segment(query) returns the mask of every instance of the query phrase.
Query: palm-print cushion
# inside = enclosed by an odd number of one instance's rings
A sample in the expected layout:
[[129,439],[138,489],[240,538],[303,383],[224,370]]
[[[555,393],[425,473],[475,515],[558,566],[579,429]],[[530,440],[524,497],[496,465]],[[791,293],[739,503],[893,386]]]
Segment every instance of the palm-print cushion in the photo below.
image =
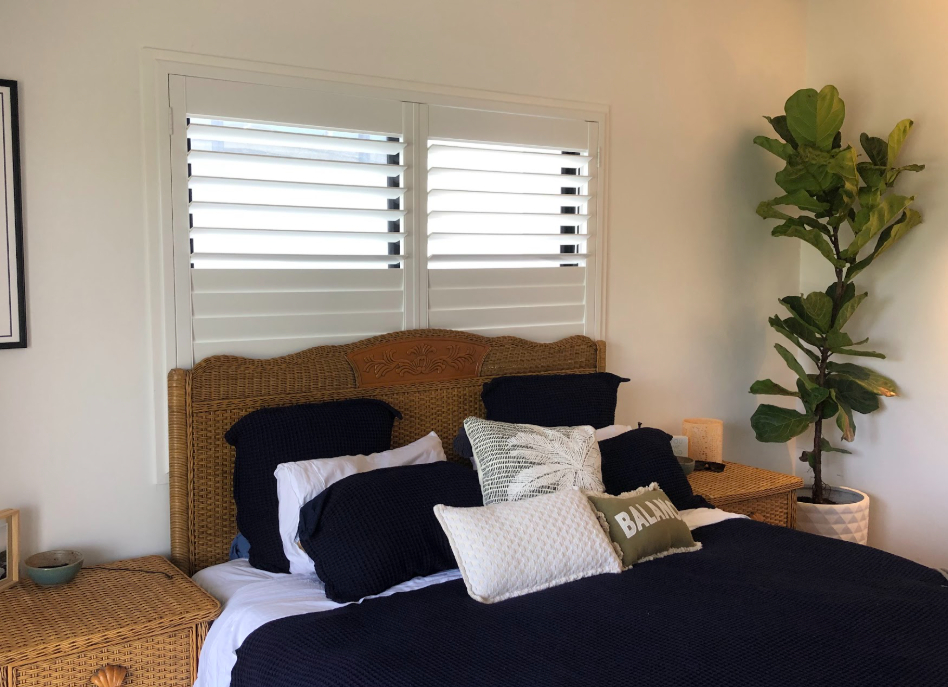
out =
[[544,494],[575,488],[591,491],[602,491],[601,456],[592,426],[562,427],[542,427],[533,425],[504,423],[471,417],[465,420],[464,425],[474,451],[484,504],[521,500]]

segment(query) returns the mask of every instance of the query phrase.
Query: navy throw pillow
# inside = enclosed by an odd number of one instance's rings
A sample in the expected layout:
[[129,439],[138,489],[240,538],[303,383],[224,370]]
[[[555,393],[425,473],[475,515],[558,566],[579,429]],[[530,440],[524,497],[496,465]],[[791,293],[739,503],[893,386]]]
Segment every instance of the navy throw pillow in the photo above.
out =
[[313,559],[315,572],[324,583],[327,597],[335,602],[349,602],[380,593],[410,579],[457,567],[449,542],[433,511],[435,505],[442,504],[459,507],[474,507],[484,505],[476,472],[465,466],[444,461],[428,464],[383,468],[349,476],[334,484],[303,506],[300,512],[299,540],[304,550]]
[[486,410],[486,419],[503,422],[528,424],[549,427],[590,425],[597,429],[614,424],[618,385],[629,380],[610,373],[585,374],[541,375],[499,377],[484,384],[482,397]]
[[474,453],[473,448],[465,429],[462,424],[452,444],[454,451],[460,456],[469,460],[474,461]]
[[643,487],[656,481],[678,510],[710,506],[703,497],[694,495],[692,488],[673,451],[670,443],[672,436],[663,431],[653,428],[638,428],[599,442],[603,483],[607,494],[616,495]]
[[250,543],[249,561],[253,567],[272,572],[289,573],[289,563],[283,551],[278,522],[278,501],[274,471],[279,464],[311,459],[375,453],[390,450],[393,422],[401,413],[385,402],[374,399],[352,399],[340,401],[260,409],[248,414],[236,422],[225,435],[225,440],[236,449],[233,480],[238,529]]

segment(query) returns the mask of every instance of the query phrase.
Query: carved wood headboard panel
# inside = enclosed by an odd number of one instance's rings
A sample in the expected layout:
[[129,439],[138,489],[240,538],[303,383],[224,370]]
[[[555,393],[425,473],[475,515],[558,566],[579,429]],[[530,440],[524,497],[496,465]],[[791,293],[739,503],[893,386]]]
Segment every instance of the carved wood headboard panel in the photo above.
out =
[[605,344],[579,335],[546,345],[513,337],[490,338],[452,330],[412,330],[378,336],[343,345],[317,347],[283,357],[261,360],[216,355],[201,361],[192,370],[174,369],[169,374],[170,490],[172,562],[189,574],[227,560],[230,543],[236,532],[236,511],[232,496],[233,450],[222,437],[237,419],[258,408],[361,397],[380,398],[404,413],[393,429],[392,447],[403,446],[433,430],[441,437],[449,459],[460,460],[450,445],[465,417],[484,415],[480,394],[483,383],[495,376],[546,373],[585,373],[605,370]]

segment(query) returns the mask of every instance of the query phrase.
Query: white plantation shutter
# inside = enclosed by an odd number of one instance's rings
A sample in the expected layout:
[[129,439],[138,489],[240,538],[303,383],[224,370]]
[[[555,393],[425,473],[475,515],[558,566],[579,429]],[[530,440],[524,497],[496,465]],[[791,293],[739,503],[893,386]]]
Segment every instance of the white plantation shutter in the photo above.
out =
[[[195,362],[209,355],[224,353],[256,357],[268,357],[294,352],[314,345],[340,343],[404,327],[404,256],[402,249],[406,242],[404,198],[405,142],[388,106],[376,123],[363,113],[352,119],[388,127],[380,131],[358,131],[317,126],[321,116],[338,125],[352,112],[376,106],[378,102],[349,98],[334,104],[333,96],[322,95],[315,116],[305,111],[297,93],[282,113],[279,106],[288,89],[251,89],[243,94],[238,84],[213,83],[208,94],[205,79],[187,86],[187,233],[190,273],[190,352]],[[264,122],[233,116],[247,112],[279,118]],[[241,105],[247,98],[258,100],[252,109]]]
[[593,333],[595,312],[595,196],[598,165],[598,129],[586,122],[432,106],[427,151],[428,181],[427,211],[428,299],[429,326],[463,329],[489,335],[513,334],[550,342],[571,334]]
[[178,365],[187,367],[207,356],[224,353],[265,359],[318,345],[343,343],[404,328],[439,327],[552,341],[574,334],[597,336],[599,242],[597,235],[599,124],[580,119],[402,102],[368,89],[338,93],[331,84],[311,90],[171,75],[171,203],[173,212],[174,326]]

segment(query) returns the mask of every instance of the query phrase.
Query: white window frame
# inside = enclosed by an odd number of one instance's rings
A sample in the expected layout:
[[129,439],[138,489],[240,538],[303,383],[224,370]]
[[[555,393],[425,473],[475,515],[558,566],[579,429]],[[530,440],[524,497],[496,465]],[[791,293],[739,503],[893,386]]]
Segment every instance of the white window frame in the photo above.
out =
[[[420,103],[582,120],[598,124],[597,158],[595,185],[595,256],[587,262],[587,282],[594,286],[587,301],[587,335],[598,338],[605,337],[606,257],[608,249],[608,106],[388,79],[147,48],[141,51],[143,170],[147,267],[153,371],[151,376],[155,421],[149,443],[156,451],[150,462],[156,484],[168,482],[167,375],[174,367],[190,367],[190,362],[177,354],[189,344],[190,322],[181,327],[175,309],[174,228],[176,195],[183,191],[172,183],[173,157],[186,149],[184,130],[173,130],[172,102],[183,94],[174,91],[184,85],[171,76],[197,77],[271,86],[280,86],[333,93],[402,100],[404,116],[415,123],[412,131],[405,132],[411,173],[406,175],[406,209],[410,216],[426,216],[425,175],[427,168],[427,146],[417,144],[427,137],[426,109]],[[405,329],[427,326],[427,288],[416,287],[428,281],[425,260],[411,260],[405,274],[405,315]],[[427,255],[426,231],[414,231],[404,250],[408,256]],[[189,279],[189,275],[176,275],[180,279]]]

